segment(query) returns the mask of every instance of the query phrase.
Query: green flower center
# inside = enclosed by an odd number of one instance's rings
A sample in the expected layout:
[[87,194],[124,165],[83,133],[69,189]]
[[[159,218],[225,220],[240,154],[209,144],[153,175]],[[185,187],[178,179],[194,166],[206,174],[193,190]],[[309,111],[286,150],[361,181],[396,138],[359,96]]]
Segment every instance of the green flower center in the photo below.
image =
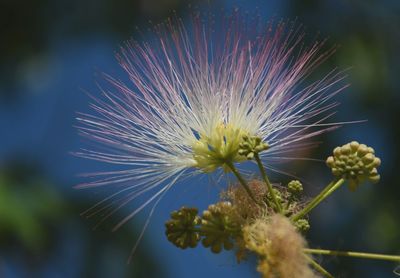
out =
[[225,171],[229,171],[229,168],[227,164],[231,164],[236,162],[240,162],[246,160],[245,156],[239,154],[238,152],[244,136],[248,135],[248,132],[233,126],[230,124],[225,124],[221,123],[215,127],[214,131],[208,136],[201,134],[199,139],[192,145],[193,157],[196,163],[195,166],[205,172],[212,172],[221,166]]

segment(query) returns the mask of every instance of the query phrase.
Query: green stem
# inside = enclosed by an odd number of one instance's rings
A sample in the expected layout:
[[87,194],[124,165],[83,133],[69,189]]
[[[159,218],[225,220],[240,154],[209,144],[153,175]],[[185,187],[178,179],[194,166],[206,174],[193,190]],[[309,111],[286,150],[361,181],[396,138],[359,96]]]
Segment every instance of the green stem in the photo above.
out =
[[254,157],[256,161],[260,171],[263,179],[270,193],[272,200],[274,203],[277,211],[280,213],[282,212],[282,208],[281,205],[277,199],[272,186],[269,180],[262,163],[258,153],[255,153]]
[[332,275],[319,264],[309,256],[307,255],[305,255],[306,258],[313,268],[319,272],[323,275],[328,278],[335,278]]
[[322,191],[310,202],[299,212],[295,215],[290,218],[294,221],[297,221],[303,217],[319,204],[322,201],[326,198],[331,194],[343,184],[345,180],[341,178],[332,182]]
[[368,259],[382,260],[400,262],[400,256],[398,255],[390,255],[371,253],[358,252],[346,251],[340,251],[321,249],[313,249],[305,248],[304,251],[305,253],[312,254],[328,255],[335,256],[339,256],[354,257]]
[[250,197],[256,204],[261,205],[260,202],[257,201],[255,197],[245,180],[241,175],[234,165],[233,163],[229,162],[230,163],[226,163],[227,165],[236,177],[240,183],[244,188]]

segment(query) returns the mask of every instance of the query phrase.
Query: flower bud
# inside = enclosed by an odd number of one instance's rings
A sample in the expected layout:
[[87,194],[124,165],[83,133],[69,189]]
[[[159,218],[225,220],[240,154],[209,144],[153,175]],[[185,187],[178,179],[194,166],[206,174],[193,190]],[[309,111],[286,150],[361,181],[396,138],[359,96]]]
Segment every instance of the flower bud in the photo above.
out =
[[296,180],[293,180],[288,183],[288,188],[289,194],[290,192],[292,196],[298,196],[302,193],[303,189],[302,183],[300,181]]
[[243,136],[243,140],[239,145],[238,155],[245,156],[248,160],[252,160],[254,158],[255,154],[257,154],[269,148],[269,144],[262,142],[262,138],[255,136],[246,136],[248,135]]
[[223,249],[230,250],[234,247],[233,240],[241,232],[240,225],[235,221],[231,218],[232,212],[232,206],[230,202],[220,202],[214,205],[210,205],[207,210],[203,212],[201,223],[200,234],[205,237],[202,241],[203,247],[210,247],[213,253],[220,253]]
[[350,189],[355,190],[362,181],[369,181],[376,184],[380,178],[377,168],[381,164],[381,160],[377,157],[375,155],[374,149],[363,144],[354,141],[340,147],[336,147],[333,152],[333,156],[329,156],[326,161],[327,166],[330,168],[334,176],[348,180]]
[[304,219],[301,219],[297,220],[294,224],[298,231],[303,232],[307,232],[310,228],[310,226],[308,220]]
[[189,208],[183,207],[177,211],[173,211],[171,214],[171,219],[165,223],[166,231],[166,235],[169,241],[173,243],[176,246],[182,249],[185,249],[189,247],[192,248],[196,247],[200,239],[200,235],[196,227],[196,226],[200,224],[200,219],[197,215],[199,211],[195,208]]

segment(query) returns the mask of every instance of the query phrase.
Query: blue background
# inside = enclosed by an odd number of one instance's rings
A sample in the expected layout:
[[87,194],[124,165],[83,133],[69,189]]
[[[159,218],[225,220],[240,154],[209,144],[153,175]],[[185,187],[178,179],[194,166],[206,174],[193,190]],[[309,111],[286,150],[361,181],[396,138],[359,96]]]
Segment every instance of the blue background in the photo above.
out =
[[[92,230],[97,222],[80,217],[80,213],[107,194],[73,190],[73,186],[83,181],[77,174],[107,169],[108,166],[74,157],[71,152],[79,150],[87,142],[78,136],[75,128],[77,112],[87,112],[90,99],[83,91],[97,95],[98,73],[103,71],[115,76],[124,76],[114,57],[114,53],[123,42],[134,36],[136,25],[145,33],[148,20],[159,23],[174,11],[184,17],[188,12],[187,2],[178,0],[56,1],[45,0],[29,1],[4,1],[0,2],[0,268],[0,277],[257,277],[254,258],[238,265],[232,253],[224,252],[217,256],[202,247],[183,251],[176,248],[165,239],[163,222],[169,217],[169,212],[183,205],[197,205],[201,210],[217,200],[219,189],[207,177],[180,183],[171,190],[162,201],[131,264],[127,266],[126,261],[145,219],[143,214],[113,234],[110,230],[113,225],[129,211],[122,211],[115,214],[109,223]],[[311,215],[312,228],[308,237],[311,246],[385,253],[400,254],[400,188],[397,168],[400,163],[399,127],[400,111],[400,54],[400,1],[316,1],[245,1],[193,1],[192,7],[214,11],[237,7],[250,12],[257,11],[265,19],[295,19],[305,25],[307,33],[329,37],[329,44],[339,44],[338,52],[319,70],[335,67],[350,68],[347,80],[352,86],[336,98],[342,103],[332,121],[369,120],[364,123],[349,125],[321,137],[322,145],[309,156],[325,159],[334,147],[354,139],[373,146],[383,162],[380,168],[382,179],[379,185],[365,184],[354,194],[343,188]],[[320,257],[321,262],[338,277],[392,277],[396,264],[355,259]],[[329,172],[322,163],[297,164],[293,171],[305,179],[307,194],[314,195],[329,179]]]

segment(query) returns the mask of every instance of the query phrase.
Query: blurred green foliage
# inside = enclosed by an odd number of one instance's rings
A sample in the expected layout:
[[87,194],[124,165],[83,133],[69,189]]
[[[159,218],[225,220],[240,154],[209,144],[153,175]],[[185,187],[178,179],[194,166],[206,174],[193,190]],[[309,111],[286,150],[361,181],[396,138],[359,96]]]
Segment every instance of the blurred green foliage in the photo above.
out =
[[[109,229],[100,228],[94,231],[87,220],[79,217],[79,213],[92,204],[75,199],[68,195],[62,195],[57,186],[46,179],[36,170],[31,165],[22,163],[10,163],[0,168],[0,252],[3,258],[9,259],[13,257],[22,255],[30,276],[39,275],[39,270],[56,258],[62,258],[62,237],[65,241],[65,231],[69,231],[73,234],[78,232],[78,237],[73,243],[84,255],[80,266],[75,266],[79,277],[107,277],[109,271],[119,273],[124,277],[163,277],[162,270],[147,251],[146,245],[143,241],[136,253],[135,259],[131,265],[125,265],[134,242],[132,238],[137,238],[138,232],[128,226],[119,232],[118,237],[112,237]],[[1,270],[0,268],[0,277],[5,277]],[[113,217],[118,217],[117,213],[111,217],[110,222]],[[103,263],[102,267],[96,266]],[[118,261],[113,263],[114,259]]]
[[51,237],[51,231],[57,221],[65,212],[65,206],[59,195],[54,187],[42,178],[33,173],[27,166],[21,165],[15,165],[0,169],[0,243],[2,247],[11,247],[16,244],[31,251],[39,251],[49,244]]

